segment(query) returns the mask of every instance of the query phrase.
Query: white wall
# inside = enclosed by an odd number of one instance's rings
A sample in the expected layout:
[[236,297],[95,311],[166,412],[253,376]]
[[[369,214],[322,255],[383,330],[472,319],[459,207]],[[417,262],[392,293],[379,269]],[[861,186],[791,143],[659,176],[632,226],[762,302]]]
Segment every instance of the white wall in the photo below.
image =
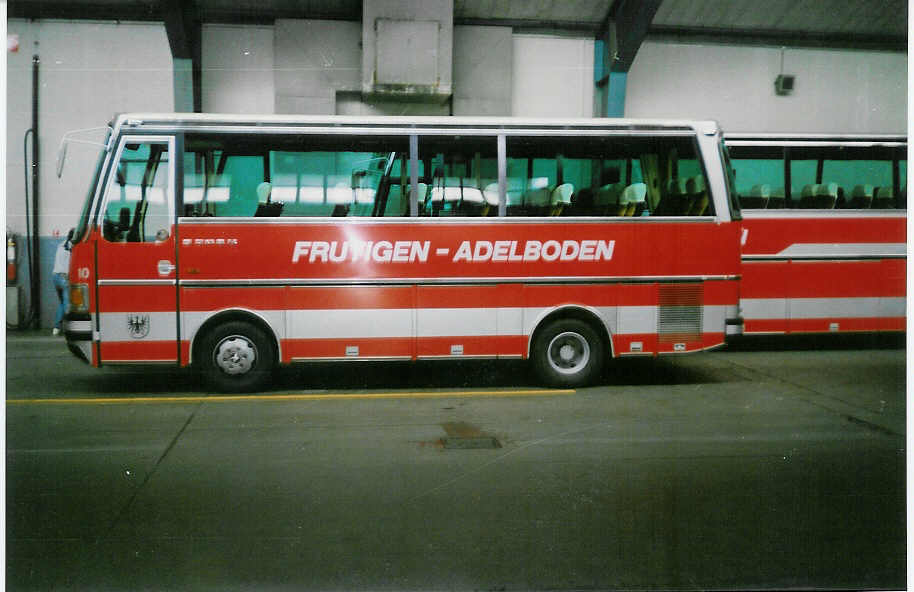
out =
[[479,26],[454,26],[453,70],[454,82],[452,105],[454,115],[467,115],[504,116],[512,114],[513,54],[514,42],[511,27]]
[[514,35],[513,40],[512,106],[511,115],[530,117],[593,117],[593,93],[594,39],[568,38],[537,35]]
[[776,96],[773,82],[780,71],[781,48],[646,42],[640,48],[628,76],[625,117],[703,118],[716,119],[726,131],[744,131],[876,133],[904,133],[907,128],[907,57],[905,53],[855,50],[785,49],[783,73],[795,75],[795,90],[788,96]]
[[[430,103],[361,101],[357,96],[362,84],[361,23],[338,21],[280,19],[271,27],[207,25],[203,29],[203,110],[211,112],[317,114],[395,114],[438,115],[449,113],[448,103]],[[494,115],[591,117],[593,106],[593,40],[539,35],[512,35],[507,27],[455,27],[453,56],[454,88],[453,113],[461,115]]]
[[[14,19],[8,22],[8,33],[19,35],[20,50],[7,54],[7,150],[6,177],[7,224],[16,234],[25,232],[24,202],[23,135],[31,125],[32,85],[32,55],[37,52],[40,57],[39,131],[40,135],[40,236],[64,233],[76,223],[91,176],[97,153],[94,148],[75,145],[69,147],[63,179],[57,180],[55,173],[55,162],[60,141],[66,131],[107,125],[115,113],[129,111],[170,111],[174,108],[172,60],[163,24],[110,24],[52,21],[32,22]],[[94,137],[100,140],[104,136],[100,133]]]
[[253,113],[270,114],[274,112],[274,28],[269,26],[204,25],[202,29],[201,84],[202,111],[206,112],[227,113]]
[[360,46],[362,28],[359,22],[290,19],[275,21],[275,109],[278,114],[334,114],[336,110],[336,91],[360,91],[360,77],[362,57]]

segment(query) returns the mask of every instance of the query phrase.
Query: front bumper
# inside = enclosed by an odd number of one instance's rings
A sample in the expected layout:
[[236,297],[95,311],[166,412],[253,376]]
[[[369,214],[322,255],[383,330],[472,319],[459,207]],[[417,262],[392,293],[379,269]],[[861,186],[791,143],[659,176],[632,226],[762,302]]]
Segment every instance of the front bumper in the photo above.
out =
[[69,350],[78,358],[91,365],[92,355],[92,319],[90,315],[86,314],[69,314],[65,317],[64,324],[64,333]]

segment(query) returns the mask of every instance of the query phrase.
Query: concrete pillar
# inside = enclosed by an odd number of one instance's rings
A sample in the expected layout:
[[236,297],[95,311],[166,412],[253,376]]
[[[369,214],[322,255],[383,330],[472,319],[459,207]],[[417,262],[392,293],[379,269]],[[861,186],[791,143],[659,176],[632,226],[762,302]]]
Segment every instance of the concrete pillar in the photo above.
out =
[[190,113],[194,111],[194,91],[193,68],[193,60],[188,58],[173,58],[174,102],[174,112]]

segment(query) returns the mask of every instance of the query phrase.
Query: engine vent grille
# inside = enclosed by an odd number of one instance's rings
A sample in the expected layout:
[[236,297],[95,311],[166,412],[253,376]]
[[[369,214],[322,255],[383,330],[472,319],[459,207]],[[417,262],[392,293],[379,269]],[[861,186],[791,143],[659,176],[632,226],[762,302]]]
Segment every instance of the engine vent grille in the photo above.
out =
[[658,331],[660,341],[665,343],[676,342],[701,341],[702,336],[703,284],[685,284],[683,285],[660,285],[659,290],[659,308]]

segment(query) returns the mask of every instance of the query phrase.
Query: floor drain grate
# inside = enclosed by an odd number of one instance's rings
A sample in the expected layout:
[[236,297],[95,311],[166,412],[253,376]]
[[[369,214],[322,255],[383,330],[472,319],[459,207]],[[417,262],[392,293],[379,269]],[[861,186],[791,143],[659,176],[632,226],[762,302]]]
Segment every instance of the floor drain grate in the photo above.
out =
[[463,422],[448,422],[440,424],[447,434],[447,436],[441,440],[445,449],[494,449],[502,447],[500,442],[494,437],[482,431],[479,427]]
[[447,437],[443,439],[444,449],[496,449],[502,446],[495,437],[487,436],[483,437]]

